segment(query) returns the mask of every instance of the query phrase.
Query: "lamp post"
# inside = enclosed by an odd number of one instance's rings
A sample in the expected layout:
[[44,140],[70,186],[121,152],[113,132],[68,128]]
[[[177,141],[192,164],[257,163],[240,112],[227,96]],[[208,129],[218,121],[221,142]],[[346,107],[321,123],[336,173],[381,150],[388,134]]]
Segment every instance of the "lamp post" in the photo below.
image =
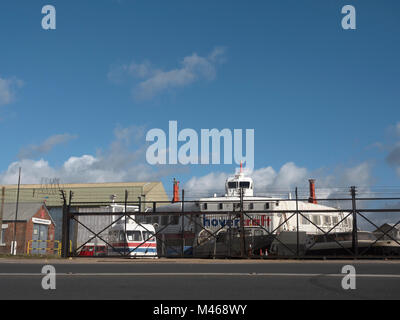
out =
[[19,174],[18,183],[17,196],[16,207],[14,223],[14,229],[13,240],[11,246],[11,253],[12,255],[16,255],[17,251],[16,234],[16,230],[18,214],[19,197],[20,185],[21,171],[21,167],[19,167]]

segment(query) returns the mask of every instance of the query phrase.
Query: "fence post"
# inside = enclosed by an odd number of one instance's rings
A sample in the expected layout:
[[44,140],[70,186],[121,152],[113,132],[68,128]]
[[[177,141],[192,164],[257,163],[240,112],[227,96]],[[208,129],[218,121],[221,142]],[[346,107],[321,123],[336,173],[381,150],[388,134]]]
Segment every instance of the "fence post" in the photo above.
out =
[[67,256],[68,247],[67,234],[67,206],[65,194],[65,191],[61,190],[60,191],[63,201],[62,220],[62,235],[61,256],[64,258],[68,257]]
[[[198,242],[195,241],[198,241],[198,233],[199,233],[198,229],[198,225],[200,218],[201,220],[201,215],[195,214],[191,220],[194,221],[194,237],[192,241],[192,257],[195,258],[197,254],[197,248]],[[201,206],[200,204],[199,208]]]
[[184,230],[184,217],[185,219],[184,210],[184,199],[185,195],[184,190],[182,190],[182,194],[181,207],[182,213],[181,230],[181,242],[182,240],[181,247],[181,257],[184,257],[184,250],[185,242],[184,235],[185,237]]
[[352,234],[352,247],[354,255],[354,258],[357,258],[358,254],[358,243],[357,224],[357,220],[356,201],[356,187],[354,186],[351,187],[352,205],[352,215],[353,219]]
[[297,243],[296,241],[297,246],[296,251],[297,258],[299,258],[299,219],[298,202],[298,189],[296,186],[295,190],[296,202],[296,224],[297,224],[296,229]]
[[[228,224],[228,255],[229,259],[232,258],[232,228],[231,230],[233,222],[232,218],[232,215],[230,211],[229,210],[228,219],[229,223]],[[233,201],[232,206],[233,213],[235,210],[235,204]],[[236,216],[234,215],[233,215],[234,217]]]
[[69,201],[67,207],[66,222],[66,239],[67,243],[66,252],[66,257],[69,257],[71,252],[72,252],[72,244],[70,240],[70,233],[71,215],[71,211],[70,213],[72,198],[73,198],[73,194],[72,190],[70,190],[69,197]]
[[3,215],[4,207],[5,192],[5,188],[3,185],[2,190],[1,200],[0,211],[0,242],[1,240],[3,231],[2,228]]
[[241,232],[240,232],[241,252],[241,256],[242,258],[246,256],[247,256],[246,251],[246,242],[244,231],[245,233],[244,222],[244,205],[243,200],[244,192],[243,188],[240,188],[240,226]]
[[66,195],[64,190],[60,190],[63,202],[63,213],[62,217],[63,221],[62,226],[62,240],[61,255],[64,259],[65,258],[69,257],[69,247],[70,243],[69,239],[70,233],[70,209],[73,193],[74,192],[70,191],[69,204],[67,205]]
[[[127,245],[127,208],[128,192],[129,191],[125,190],[124,197],[124,255],[128,255],[130,252],[129,253],[129,248]],[[140,210],[140,204],[139,206],[139,212]],[[120,235],[117,236],[120,237]]]

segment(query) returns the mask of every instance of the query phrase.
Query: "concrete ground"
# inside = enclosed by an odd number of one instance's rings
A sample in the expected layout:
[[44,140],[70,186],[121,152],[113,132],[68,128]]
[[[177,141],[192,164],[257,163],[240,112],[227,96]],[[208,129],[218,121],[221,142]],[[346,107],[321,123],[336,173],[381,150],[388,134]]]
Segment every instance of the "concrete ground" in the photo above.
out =
[[[233,300],[316,299],[400,299],[400,261],[340,260],[317,261],[273,260],[216,260],[194,259],[145,259],[77,258],[68,260],[58,259],[12,259],[0,258],[0,299],[119,299],[142,300]],[[45,276],[42,272],[43,265],[53,265],[56,273],[56,290],[46,290],[42,289],[42,281]],[[355,282],[356,288],[347,290],[342,287],[342,280],[348,274],[342,273],[342,268],[347,265],[354,266],[356,273]]]

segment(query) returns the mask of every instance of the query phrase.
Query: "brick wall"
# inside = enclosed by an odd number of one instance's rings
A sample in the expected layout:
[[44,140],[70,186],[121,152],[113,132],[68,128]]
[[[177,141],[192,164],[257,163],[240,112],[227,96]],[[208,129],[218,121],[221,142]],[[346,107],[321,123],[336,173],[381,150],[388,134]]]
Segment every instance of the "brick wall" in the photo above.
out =
[[[33,222],[31,218],[29,221],[17,222],[16,225],[17,254],[26,254],[28,247],[28,241],[32,240],[33,232]],[[0,254],[11,254],[11,241],[13,241],[14,231],[14,222],[4,221],[3,220],[3,224],[8,224],[8,229],[3,229],[5,246],[0,246]],[[42,206],[32,217],[33,218],[43,219],[52,221],[46,209]],[[48,227],[48,240],[53,241],[55,236],[55,227],[53,221]],[[48,248],[54,248],[53,242],[48,244]]]
[[[26,228],[27,224],[24,220],[24,222],[17,222],[16,225],[16,232],[17,250],[17,254],[22,254],[26,253]],[[13,222],[3,221],[3,224],[7,224],[8,228],[7,229],[3,229],[5,246],[0,246],[0,253],[5,254],[10,254],[11,252],[11,241],[13,241],[14,233],[14,227],[15,223]]]

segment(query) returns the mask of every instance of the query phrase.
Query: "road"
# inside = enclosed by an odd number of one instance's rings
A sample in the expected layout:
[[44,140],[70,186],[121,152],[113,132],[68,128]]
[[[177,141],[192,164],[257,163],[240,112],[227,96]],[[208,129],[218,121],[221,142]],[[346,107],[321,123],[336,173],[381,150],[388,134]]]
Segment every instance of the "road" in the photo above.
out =
[[[297,299],[400,299],[400,262],[390,261],[264,261],[188,260],[131,260],[89,259],[36,261],[0,259],[0,299],[122,299],[146,300],[248,300]],[[355,290],[344,290],[341,284],[344,276],[341,272],[344,265],[353,265],[357,273]],[[44,265],[53,265],[56,271],[56,290],[44,290],[41,284],[44,276],[41,272]]]

